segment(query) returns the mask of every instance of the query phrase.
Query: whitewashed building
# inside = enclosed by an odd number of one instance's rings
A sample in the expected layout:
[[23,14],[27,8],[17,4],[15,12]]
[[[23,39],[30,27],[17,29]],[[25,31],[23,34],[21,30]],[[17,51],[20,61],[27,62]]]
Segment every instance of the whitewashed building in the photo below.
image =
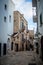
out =
[[39,40],[37,41],[39,41],[39,45],[42,57],[42,61],[43,59],[43,0],[32,0],[33,9],[33,11],[35,7],[36,11],[35,9],[36,13],[36,16],[33,16],[33,21],[37,23],[37,32]]
[[9,42],[10,44],[10,36],[9,35],[13,34],[13,24],[14,20],[13,16],[13,12],[15,8],[15,6],[12,0],[0,0],[0,57],[2,55],[6,55],[8,46],[10,49],[11,47],[12,46],[8,44],[8,40]]
[[41,1],[37,2],[37,5],[38,9],[37,7],[38,13],[38,30],[41,34],[42,36],[43,34],[43,0],[39,0]]
[[43,0],[32,0],[33,9],[33,13],[34,13],[35,10],[36,15],[33,14],[33,19],[34,22],[37,23],[38,28],[38,32],[42,33],[40,34],[43,35]]

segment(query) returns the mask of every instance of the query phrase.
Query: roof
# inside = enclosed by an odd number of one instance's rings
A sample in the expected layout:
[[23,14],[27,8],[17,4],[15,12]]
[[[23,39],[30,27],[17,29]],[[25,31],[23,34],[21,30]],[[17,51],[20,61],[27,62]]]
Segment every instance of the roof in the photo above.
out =
[[11,35],[13,37],[14,36],[19,32],[16,32]]

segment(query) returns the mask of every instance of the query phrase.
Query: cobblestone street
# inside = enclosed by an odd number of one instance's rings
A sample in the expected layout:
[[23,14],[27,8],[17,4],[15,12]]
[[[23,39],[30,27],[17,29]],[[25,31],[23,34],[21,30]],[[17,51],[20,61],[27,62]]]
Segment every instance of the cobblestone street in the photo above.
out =
[[[38,64],[38,59],[35,59],[35,55],[34,52],[30,51],[23,51],[21,52],[16,52],[12,54],[8,55],[5,56],[0,58],[0,65],[29,65],[29,63],[34,63],[34,65],[37,65],[35,64],[39,65],[39,64],[42,65],[40,63]],[[37,60],[37,61],[36,62],[36,60]]]

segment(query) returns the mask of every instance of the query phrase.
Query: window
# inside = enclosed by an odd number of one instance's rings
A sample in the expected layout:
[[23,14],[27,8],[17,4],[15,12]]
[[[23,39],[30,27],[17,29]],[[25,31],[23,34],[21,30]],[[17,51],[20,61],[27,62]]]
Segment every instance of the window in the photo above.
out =
[[42,14],[40,14],[40,26],[42,26]]
[[22,21],[22,29],[24,25]]
[[9,22],[11,22],[11,14],[9,17]]
[[7,10],[7,5],[5,4],[4,8],[5,6],[5,10]]
[[4,18],[4,22],[6,22],[6,15]]
[[22,21],[20,24],[20,29],[22,29],[24,25]]

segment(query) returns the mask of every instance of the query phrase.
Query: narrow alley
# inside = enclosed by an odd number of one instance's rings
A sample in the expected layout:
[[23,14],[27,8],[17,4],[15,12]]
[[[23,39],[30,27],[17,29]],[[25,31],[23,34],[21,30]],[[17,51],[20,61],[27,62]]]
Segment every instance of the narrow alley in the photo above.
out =
[[8,55],[4,56],[0,58],[0,65],[43,65],[40,61],[38,57],[37,59],[37,56],[35,52],[33,51],[20,51],[22,52],[18,52],[12,53]]
[[0,0],[0,65],[43,65],[43,0]]

